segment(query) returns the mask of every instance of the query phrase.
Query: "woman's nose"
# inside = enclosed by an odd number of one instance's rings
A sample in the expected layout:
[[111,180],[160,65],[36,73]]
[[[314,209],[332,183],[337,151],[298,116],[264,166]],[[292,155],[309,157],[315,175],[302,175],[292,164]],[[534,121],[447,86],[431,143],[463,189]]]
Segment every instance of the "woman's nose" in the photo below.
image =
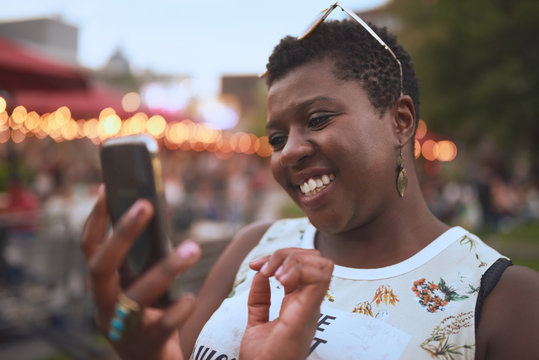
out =
[[315,152],[315,147],[313,143],[308,139],[299,131],[291,130],[289,134],[285,145],[282,149],[280,153],[280,162],[282,166],[291,166],[295,165],[303,159],[312,156]]

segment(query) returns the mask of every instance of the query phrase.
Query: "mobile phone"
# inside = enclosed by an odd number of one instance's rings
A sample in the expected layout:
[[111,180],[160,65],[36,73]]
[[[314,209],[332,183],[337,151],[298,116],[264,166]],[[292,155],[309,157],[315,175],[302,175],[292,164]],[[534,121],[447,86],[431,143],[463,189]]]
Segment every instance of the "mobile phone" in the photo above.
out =
[[[148,135],[131,135],[108,139],[102,143],[100,155],[103,179],[106,189],[107,204],[113,228],[128,209],[139,199],[144,198],[150,201],[154,208],[154,215],[151,221],[135,241],[129,251],[120,269],[120,280],[123,288],[127,287],[153,265],[168,254],[171,248],[171,244],[168,237],[167,224],[165,213],[165,201],[160,160],[158,154],[159,148],[155,139]],[[171,293],[169,292],[159,299],[154,305],[159,306],[165,306],[171,302]]]

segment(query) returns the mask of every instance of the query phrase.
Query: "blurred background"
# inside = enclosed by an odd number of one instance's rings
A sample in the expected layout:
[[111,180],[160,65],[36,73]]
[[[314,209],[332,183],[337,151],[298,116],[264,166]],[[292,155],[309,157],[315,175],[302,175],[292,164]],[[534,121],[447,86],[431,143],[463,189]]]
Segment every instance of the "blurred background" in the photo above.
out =
[[[160,141],[171,238],[176,243],[190,236],[201,244],[204,258],[180,280],[181,290],[197,292],[209,268],[237,230],[252,220],[302,216],[301,212],[273,180],[267,164],[271,152],[264,134],[266,86],[258,75],[264,71],[267,58],[281,37],[300,33],[320,11],[330,4],[326,1],[273,1],[269,3],[207,0],[196,2],[167,0],[141,1],[76,1],[0,0],[0,359],[115,359],[105,340],[92,325],[93,307],[86,270],[78,241],[101,180],[98,150],[103,139],[126,134],[148,133]],[[416,164],[426,199],[434,213],[448,223],[468,228],[516,262],[539,270],[539,68],[539,45],[534,37],[539,31],[539,2],[532,0],[455,2],[450,0],[343,1],[366,20],[389,28],[412,54],[421,88],[421,117],[415,141]],[[335,18],[346,17],[334,11]]]

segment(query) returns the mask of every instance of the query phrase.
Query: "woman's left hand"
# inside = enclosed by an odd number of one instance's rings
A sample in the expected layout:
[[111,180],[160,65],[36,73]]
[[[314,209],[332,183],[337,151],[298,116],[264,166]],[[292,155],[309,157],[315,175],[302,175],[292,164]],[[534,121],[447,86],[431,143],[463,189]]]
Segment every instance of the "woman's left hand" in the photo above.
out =
[[[151,203],[146,200],[138,200],[120,220],[112,233],[108,233],[108,214],[105,194],[102,188],[97,202],[87,221],[82,235],[81,244],[89,270],[96,309],[95,314],[96,325],[105,335],[109,335],[113,348],[122,359],[183,359],[179,338],[178,328],[191,314],[195,305],[194,296],[183,296],[165,309],[151,308],[151,304],[167,291],[176,277],[191,267],[200,258],[200,249],[197,244],[191,241],[186,241],[146,272],[125,290],[120,287],[119,269],[131,245],[149,222],[154,213]],[[110,338],[112,324],[118,326],[116,334],[120,338]],[[119,306],[122,298],[128,308],[122,310]],[[118,318],[120,309],[125,314]],[[128,321],[134,319],[139,321]]]
[[[333,264],[331,260],[321,257],[319,251],[294,248],[280,249],[272,255],[255,260],[250,263],[251,269],[260,271],[254,277],[248,300],[248,320],[246,330],[241,343],[240,354],[241,358],[252,360],[282,360],[303,359],[307,357],[316,329],[320,313],[320,306],[329,286],[333,269]],[[283,285],[285,293],[278,318],[269,322],[269,313],[271,292],[269,282],[270,276],[274,276]]]

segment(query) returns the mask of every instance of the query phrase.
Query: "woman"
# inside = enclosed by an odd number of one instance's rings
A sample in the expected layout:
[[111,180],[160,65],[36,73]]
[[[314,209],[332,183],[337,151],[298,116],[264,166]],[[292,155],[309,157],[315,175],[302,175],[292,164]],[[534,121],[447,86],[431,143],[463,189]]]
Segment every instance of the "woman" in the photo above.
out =
[[[267,132],[274,151],[270,162],[274,177],[306,214],[307,218],[249,225],[238,234],[216,263],[205,282],[194,310],[188,317],[182,302],[157,317],[156,323],[169,323],[157,329],[169,329],[141,345],[134,336],[115,346],[119,351],[144,349],[153,344],[160,358],[170,358],[158,351],[172,350],[179,355],[178,334],[170,329],[184,320],[179,337],[185,358],[202,359],[231,359],[239,357],[241,342],[242,358],[339,358],[392,359],[451,358],[537,358],[539,275],[530,269],[510,265],[508,260],[461,227],[451,228],[437,219],[429,210],[422,196],[414,169],[413,142],[419,109],[417,80],[408,53],[383,29],[366,29],[354,15],[347,11],[356,21],[318,23],[301,38],[284,38],[269,59],[266,77],[269,88]],[[122,256],[116,255],[114,265],[107,268],[107,276],[101,276],[107,262],[87,252],[94,279],[96,299],[101,328],[106,331],[118,290],[106,288]],[[142,305],[150,303],[141,293],[156,298],[170,282],[142,280],[127,293]],[[122,244],[122,254],[138,229],[128,226],[116,236],[115,243]],[[99,243],[106,233],[86,230],[82,243]],[[90,216],[89,222],[106,224],[106,213]],[[306,289],[316,289],[309,303],[303,303]],[[332,274],[331,283],[327,288],[323,274]],[[146,279],[157,279],[159,275],[149,273]],[[271,308],[268,296],[268,277],[271,291]],[[138,327],[136,334],[144,334],[144,327]],[[169,266],[176,273],[184,268]],[[292,350],[283,344],[297,344]],[[310,319],[308,326],[298,322]]]

